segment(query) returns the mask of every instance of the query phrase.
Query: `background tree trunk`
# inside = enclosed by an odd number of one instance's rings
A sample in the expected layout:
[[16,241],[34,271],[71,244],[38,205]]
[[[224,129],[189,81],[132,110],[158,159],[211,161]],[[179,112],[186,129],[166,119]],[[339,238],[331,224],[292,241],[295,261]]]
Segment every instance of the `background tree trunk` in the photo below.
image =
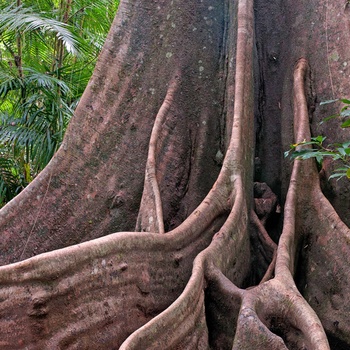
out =
[[[23,192],[0,211],[1,240],[0,245],[0,329],[2,349],[254,349],[345,349],[350,346],[349,306],[349,229],[341,220],[348,224],[349,197],[348,182],[323,183],[329,202],[320,191],[318,171],[312,161],[291,163],[282,156],[291,143],[310,138],[309,121],[313,134],[324,133],[333,141],[337,139],[336,124],[319,130],[319,121],[331,113],[316,102],[336,97],[344,97],[349,86],[350,52],[345,44],[349,35],[349,8],[336,1],[277,1],[249,0],[227,1],[147,1],[122,1],[89,85],[83,96],[60,149],[47,167]],[[253,186],[253,159],[257,184]],[[330,170],[326,166],[322,171],[327,176]]]

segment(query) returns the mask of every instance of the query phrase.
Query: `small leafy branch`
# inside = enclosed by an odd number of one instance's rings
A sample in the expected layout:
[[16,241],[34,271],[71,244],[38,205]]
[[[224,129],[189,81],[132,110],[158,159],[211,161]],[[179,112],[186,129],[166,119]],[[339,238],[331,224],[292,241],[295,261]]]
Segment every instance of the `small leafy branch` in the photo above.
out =
[[[312,158],[315,158],[317,162],[321,165],[325,157],[329,157],[334,160],[339,160],[342,164],[342,166],[334,170],[334,172],[328,179],[335,178],[339,179],[345,177],[350,179],[350,141],[342,143],[336,143],[325,145],[326,137],[320,135],[316,137],[312,137],[310,141],[304,141],[290,146],[290,150],[286,151],[284,155],[293,159],[299,159],[304,160]],[[340,100],[344,104],[339,113],[326,118],[320,123],[322,123],[335,118],[341,118],[341,127],[346,128],[350,127],[350,100],[346,99],[340,99]],[[320,102],[321,105],[337,102],[339,99]],[[300,149],[298,148],[303,145],[310,145],[314,148],[304,148]]]
[[332,119],[336,118],[340,118],[342,121],[341,128],[346,128],[350,127],[350,100],[348,99],[336,99],[334,100],[328,100],[320,103],[320,105],[324,105],[341,101],[344,105],[341,109],[339,113],[337,114],[332,115],[324,119],[321,123],[321,124]]

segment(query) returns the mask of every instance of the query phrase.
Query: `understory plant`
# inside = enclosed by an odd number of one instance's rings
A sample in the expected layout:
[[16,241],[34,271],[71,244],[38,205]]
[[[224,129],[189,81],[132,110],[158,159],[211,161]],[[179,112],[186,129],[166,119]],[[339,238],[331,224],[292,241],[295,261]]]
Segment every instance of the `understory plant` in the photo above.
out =
[[118,6],[118,1],[108,0],[97,0],[93,2],[85,0],[41,0],[33,2],[32,0],[18,0],[10,5],[8,1],[0,1],[0,207],[10,200],[24,188],[48,163],[61,144],[68,123],[89,80]]
[[[350,179],[350,140],[340,143],[334,143],[326,144],[326,136],[319,135],[315,137],[312,137],[310,141],[305,141],[291,145],[289,150],[285,152],[285,157],[289,156],[293,159],[299,159],[303,160],[311,158],[315,158],[317,162],[321,165],[325,157],[328,157],[335,161],[339,162],[341,166],[335,169],[333,173],[329,178],[330,179],[334,178],[338,179],[345,178]],[[339,112],[324,119],[322,122],[323,123],[335,118],[339,119],[341,123],[340,128],[350,128],[350,99],[337,99],[335,100],[330,100],[319,103],[322,105],[340,101],[344,104]],[[313,148],[301,148],[302,145],[311,145]]]

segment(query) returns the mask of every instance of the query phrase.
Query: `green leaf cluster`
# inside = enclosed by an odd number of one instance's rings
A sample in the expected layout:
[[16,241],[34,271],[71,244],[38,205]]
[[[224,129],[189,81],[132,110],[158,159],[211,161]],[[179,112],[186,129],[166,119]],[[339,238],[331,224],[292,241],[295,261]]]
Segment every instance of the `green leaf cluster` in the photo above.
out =
[[342,121],[341,126],[342,128],[346,128],[350,127],[350,100],[348,99],[336,99],[334,100],[330,100],[321,102],[320,105],[323,105],[340,101],[344,104],[339,113],[330,116],[324,119],[322,123],[329,120],[336,118],[341,118]]
[[[335,178],[339,179],[345,177],[350,179],[350,141],[342,143],[335,143],[324,146],[326,137],[320,135],[316,137],[312,137],[310,141],[305,141],[291,145],[289,150],[284,153],[285,157],[290,157],[293,159],[307,160],[305,159],[315,158],[317,162],[321,165],[325,157],[329,157],[335,161],[341,161],[342,166],[336,169],[329,179]],[[341,108],[340,112],[324,119],[322,123],[335,118],[341,118],[341,127],[346,128],[350,127],[350,100],[346,99],[337,99],[321,102],[320,105],[323,105],[340,101],[345,105]],[[300,146],[310,146],[306,148]]]

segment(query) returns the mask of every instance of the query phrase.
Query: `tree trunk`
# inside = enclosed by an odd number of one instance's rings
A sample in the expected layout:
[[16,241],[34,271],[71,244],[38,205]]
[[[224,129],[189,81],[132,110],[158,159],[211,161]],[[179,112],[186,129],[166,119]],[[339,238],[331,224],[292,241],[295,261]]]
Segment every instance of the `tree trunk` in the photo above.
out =
[[340,137],[333,123],[328,129],[318,123],[332,111],[319,106],[317,102],[335,97],[344,97],[349,86],[350,52],[345,44],[349,34],[349,7],[334,0],[264,1],[240,0],[234,1],[131,0],[122,2],[92,77],[68,129],[63,144],[48,166],[24,191],[0,211],[1,240],[0,245],[0,349],[318,349],[347,349],[350,345],[350,293],[348,284],[350,247],[349,240],[349,183],[324,181],[331,170],[328,163],[323,167],[320,186],[318,170],[312,160],[291,162],[282,158],[290,143],[310,139],[310,121],[312,134],[324,133],[332,141],[350,136],[345,130]]

